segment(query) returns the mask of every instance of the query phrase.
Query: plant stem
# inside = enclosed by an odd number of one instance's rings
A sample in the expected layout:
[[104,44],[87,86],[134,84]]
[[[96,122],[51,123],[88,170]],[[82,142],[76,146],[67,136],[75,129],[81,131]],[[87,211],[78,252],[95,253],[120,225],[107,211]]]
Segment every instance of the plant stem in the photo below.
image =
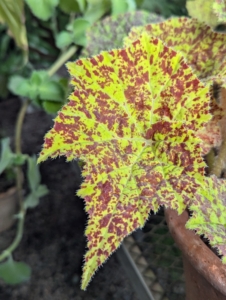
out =
[[12,252],[16,249],[20,242],[22,238],[23,234],[24,223],[25,217],[25,211],[24,213],[20,213],[20,216],[18,222],[16,237],[15,238],[11,245],[1,253],[0,257],[0,261],[2,261],[7,258],[7,257],[11,255]]
[[27,99],[23,104],[21,108],[17,119],[15,133],[15,151],[17,154],[21,154],[21,139],[22,127],[24,119],[27,109],[28,105],[30,104],[30,100]]
[[226,162],[226,139],[224,139],[219,150],[219,153],[215,160],[213,167],[210,173],[210,175],[217,175],[215,176],[220,177],[223,169],[225,168]]
[[[25,217],[26,212],[24,208],[23,201],[22,191],[23,179],[22,171],[20,166],[16,166],[16,182],[17,190],[19,201],[20,209],[19,213],[19,217],[16,236],[11,245],[1,253],[0,257],[0,261],[4,260],[6,258],[16,249],[20,242],[22,238],[23,234],[24,223]],[[21,139],[22,127],[25,115],[26,115],[27,108],[30,102],[31,101],[27,99],[23,104],[18,115],[18,116],[16,124],[15,137],[15,150],[16,154],[21,154]]]
[[213,149],[209,150],[211,151],[206,155],[206,160],[208,168],[208,173],[209,175],[212,171],[214,163],[215,158],[215,154]]
[[57,71],[67,60],[73,56],[77,50],[77,47],[75,46],[71,46],[68,50],[63,53],[62,54],[55,62],[50,68],[48,71],[48,73],[50,77],[54,75]]

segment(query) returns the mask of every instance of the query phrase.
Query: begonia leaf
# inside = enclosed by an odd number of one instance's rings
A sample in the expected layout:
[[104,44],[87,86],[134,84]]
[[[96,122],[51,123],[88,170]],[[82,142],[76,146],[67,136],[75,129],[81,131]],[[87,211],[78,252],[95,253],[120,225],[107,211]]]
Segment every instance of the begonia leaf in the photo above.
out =
[[215,13],[214,14],[213,6],[214,0],[207,0],[209,1],[203,0],[191,0],[186,2],[186,7],[190,16],[197,19],[201,22],[205,22],[207,24],[212,27],[215,27],[220,23]]
[[162,41],[144,34],[127,48],[103,52],[99,55],[89,59],[83,59],[67,64],[75,89],[70,98],[70,102],[63,107],[56,117],[54,127],[46,134],[44,146],[39,158],[39,162],[43,161],[49,157],[66,156],[68,161],[79,158],[85,162],[83,173],[85,179],[81,186],[78,195],[84,198],[89,219],[86,231],[89,249],[86,254],[82,283],[82,288],[85,289],[94,273],[98,268],[122,242],[123,238],[139,227],[143,227],[151,209],[156,212],[161,204],[173,208],[182,213],[196,190],[204,181],[204,169],[205,165],[201,156],[201,149],[199,145],[199,139],[195,137],[195,132],[200,128],[210,119],[208,87],[204,86],[192,72],[192,70],[185,62],[182,55],[164,45]]
[[125,46],[127,46],[139,37],[143,32],[147,32],[150,36],[154,36],[162,40],[170,47],[177,51],[181,51],[187,62],[193,69],[197,76],[201,79],[209,76],[216,75],[220,72],[221,65],[226,55],[226,34],[215,32],[208,26],[203,23],[201,23],[195,19],[191,19],[184,17],[179,18],[173,18],[158,24],[149,24],[143,27],[134,27],[127,38],[125,38]]
[[143,11],[137,11],[135,12],[129,12],[115,16],[111,16],[104,19],[95,23],[92,27],[88,28],[86,34],[87,39],[87,43],[86,48],[82,51],[82,56],[86,57],[95,55],[99,53],[104,50],[109,50],[117,48],[121,48],[123,45],[123,40],[129,32],[132,27],[135,26],[145,25],[145,24],[163,21],[163,18],[155,14],[153,14]]
[[186,224],[186,228],[196,230],[197,234],[205,236],[209,240],[211,247],[217,247],[219,254],[224,255],[222,259],[223,263],[226,263],[226,242],[225,244],[226,236],[225,228],[226,226],[226,180],[222,179],[219,179],[215,176],[211,177],[206,177],[205,180],[208,185],[208,189],[204,188],[200,190],[194,197],[192,204],[188,209],[192,211],[192,215]]
[[218,18],[218,21],[221,22],[226,23],[226,1],[224,0],[214,0],[213,3],[213,10],[216,14]]
[[211,120],[202,128],[197,131],[196,136],[198,136],[201,140],[200,144],[202,151],[202,156],[206,155],[213,147],[218,148],[221,144],[223,139],[222,134],[222,128],[221,124],[224,118],[225,114],[225,108],[223,108],[219,100],[219,95],[218,88],[215,84],[210,87],[211,102],[210,100],[210,113],[212,116]]

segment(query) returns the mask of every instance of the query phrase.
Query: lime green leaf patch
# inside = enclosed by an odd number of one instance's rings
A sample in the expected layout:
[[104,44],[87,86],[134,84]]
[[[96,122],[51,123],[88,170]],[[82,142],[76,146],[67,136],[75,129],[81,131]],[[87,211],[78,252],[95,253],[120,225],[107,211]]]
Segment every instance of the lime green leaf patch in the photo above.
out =
[[[192,212],[192,217],[188,221],[186,225],[187,228],[196,230],[197,234],[205,236],[209,240],[211,247],[217,247],[220,254],[224,255],[223,259],[223,263],[226,263],[226,248],[225,241],[226,237],[225,233],[226,223],[226,180],[217,178],[215,176],[211,177],[205,177],[206,183],[205,188],[201,189],[195,196],[194,200],[189,208]],[[209,187],[206,190],[206,185]]]
[[221,22],[226,23],[226,1],[224,0],[214,0],[213,3],[213,10],[216,14],[218,18],[218,21]]
[[150,210],[158,211],[159,205],[164,205],[175,209],[180,213],[184,210],[198,186],[204,182],[204,165],[199,144],[199,139],[195,138],[195,132],[205,124],[210,118],[208,88],[203,85],[192,72],[191,68],[185,63],[182,55],[167,47],[159,39],[151,38],[145,34],[126,49],[103,52],[99,55],[90,59],[84,59],[68,64],[69,71],[72,76],[72,83],[75,87],[74,93],[70,97],[70,102],[62,108],[57,117],[53,128],[46,134],[44,146],[39,158],[39,162],[43,161],[50,156],[54,158],[60,155],[66,156],[68,161],[78,158],[86,162],[83,172],[85,179],[78,194],[85,199],[89,220],[86,232],[89,250],[86,255],[84,268],[82,288],[85,289],[95,271],[121,243],[123,238],[139,227],[143,226]]
[[213,6],[214,0],[187,0],[186,7],[190,16],[197,19],[201,22],[205,22],[207,24],[212,27],[215,27],[220,23],[215,13],[214,14]]
[[36,0],[25,0],[25,1],[30,8],[33,14],[40,19],[45,21],[49,19],[52,15],[56,6],[59,4],[59,0],[39,0],[38,5]]
[[123,40],[129,32],[132,27],[135,26],[145,25],[145,24],[163,21],[163,18],[155,14],[148,13],[144,11],[137,11],[135,12],[130,12],[123,14],[108,17],[96,23],[91,27],[87,31],[87,46],[83,51],[82,56],[86,57],[95,55],[99,53],[104,50],[109,50],[117,48],[121,48],[123,45]]
[[143,27],[133,27],[128,38],[125,39],[125,45],[127,46],[139,37],[143,32],[147,32],[150,36],[154,36],[164,41],[166,45],[182,53],[188,63],[193,69],[197,76],[201,79],[209,76],[216,75],[220,72],[220,68],[226,54],[226,34],[215,32],[208,26],[194,19],[190,19],[185,17],[180,18],[173,18],[158,24],[150,24]]

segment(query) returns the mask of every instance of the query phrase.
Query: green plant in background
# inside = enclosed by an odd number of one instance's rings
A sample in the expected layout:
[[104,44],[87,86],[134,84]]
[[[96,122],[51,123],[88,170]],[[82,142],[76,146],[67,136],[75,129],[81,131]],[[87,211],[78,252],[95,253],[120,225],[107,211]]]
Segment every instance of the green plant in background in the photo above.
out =
[[[7,177],[8,173],[12,174],[14,179],[13,183],[16,178],[16,173],[21,171],[19,167],[23,165],[27,162],[27,172],[28,184],[30,192],[25,199],[21,196],[22,190],[18,195],[20,207],[19,213],[14,216],[18,221],[17,233],[11,245],[0,254],[0,277],[8,283],[12,284],[16,284],[25,281],[29,279],[31,272],[30,267],[26,263],[22,262],[17,262],[13,260],[12,254],[19,244],[22,238],[25,218],[26,212],[28,208],[32,208],[38,205],[39,201],[39,198],[47,194],[48,190],[45,185],[40,184],[40,176],[39,169],[36,162],[36,157],[30,157],[26,155],[19,153],[13,153],[10,148],[10,138],[1,139],[0,176],[5,172]],[[17,185],[20,185],[21,175],[17,177]]]
[[[82,290],[86,288],[94,273],[118,247],[125,237],[139,227],[143,227],[150,211],[157,212],[161,205],[175,209],[180,215],[186,208],[193,212],[186,226],[209,239],[210,245],[217,248],[222,257],[222,262],[226,264],[225,229],[226,211],[225,207],[226,181],[219,178],[225,165],[225,137],[222,133],[221,122],[224,118],[223,103],[216,103],[214,96],[213,87],[216,81],[225,87],[225,35],[212,31],[210,27],[196,20],[183,17],[171,19],[161,23],[133,28],[125,41],[124,48],[102,52],[98,55],[66,64],[73,80],[74,90],[69,99],[69,103],[63,106],[55,120],[54,127],[46,134],[43,148],[38,161],[42,162],[49,157],[55,158],[63,155],[70,161],[80,158],[85,164],[83,170],[84,181],[77,195],[84,197],[89,218],[86,234],[89,249],[86,253],[82,279]],[[219,152],[216,158],[212,149],[217,148]],[[204,155],[209,167],[207,170]],[[209,176],[205,176],[205,168]]]

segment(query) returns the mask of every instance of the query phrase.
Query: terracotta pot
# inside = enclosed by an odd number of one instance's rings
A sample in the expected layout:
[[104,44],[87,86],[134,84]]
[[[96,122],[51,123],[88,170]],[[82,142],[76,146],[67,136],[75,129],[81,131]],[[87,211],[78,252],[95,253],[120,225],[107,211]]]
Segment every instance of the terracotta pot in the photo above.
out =
[[165,212],[166,221],[168,225],[170,232],[176,243],[182,252],[186,286],[186,300],[221,300],[226,299],[226,265],[223,265],[220,259],[201,239],[195,232],[185,228],[185,224],[189,217],[188,212],[185,212],[179,216],[178,216],[177,212],[171,209],[166,209]]
[[4,231],[11,227],[16,220],[16,219],[12,217],[16,214],[17,210],[18,203],[17,190],[14,186],[7,191],[8,192],[2,193],[0,195],[0,232]]

